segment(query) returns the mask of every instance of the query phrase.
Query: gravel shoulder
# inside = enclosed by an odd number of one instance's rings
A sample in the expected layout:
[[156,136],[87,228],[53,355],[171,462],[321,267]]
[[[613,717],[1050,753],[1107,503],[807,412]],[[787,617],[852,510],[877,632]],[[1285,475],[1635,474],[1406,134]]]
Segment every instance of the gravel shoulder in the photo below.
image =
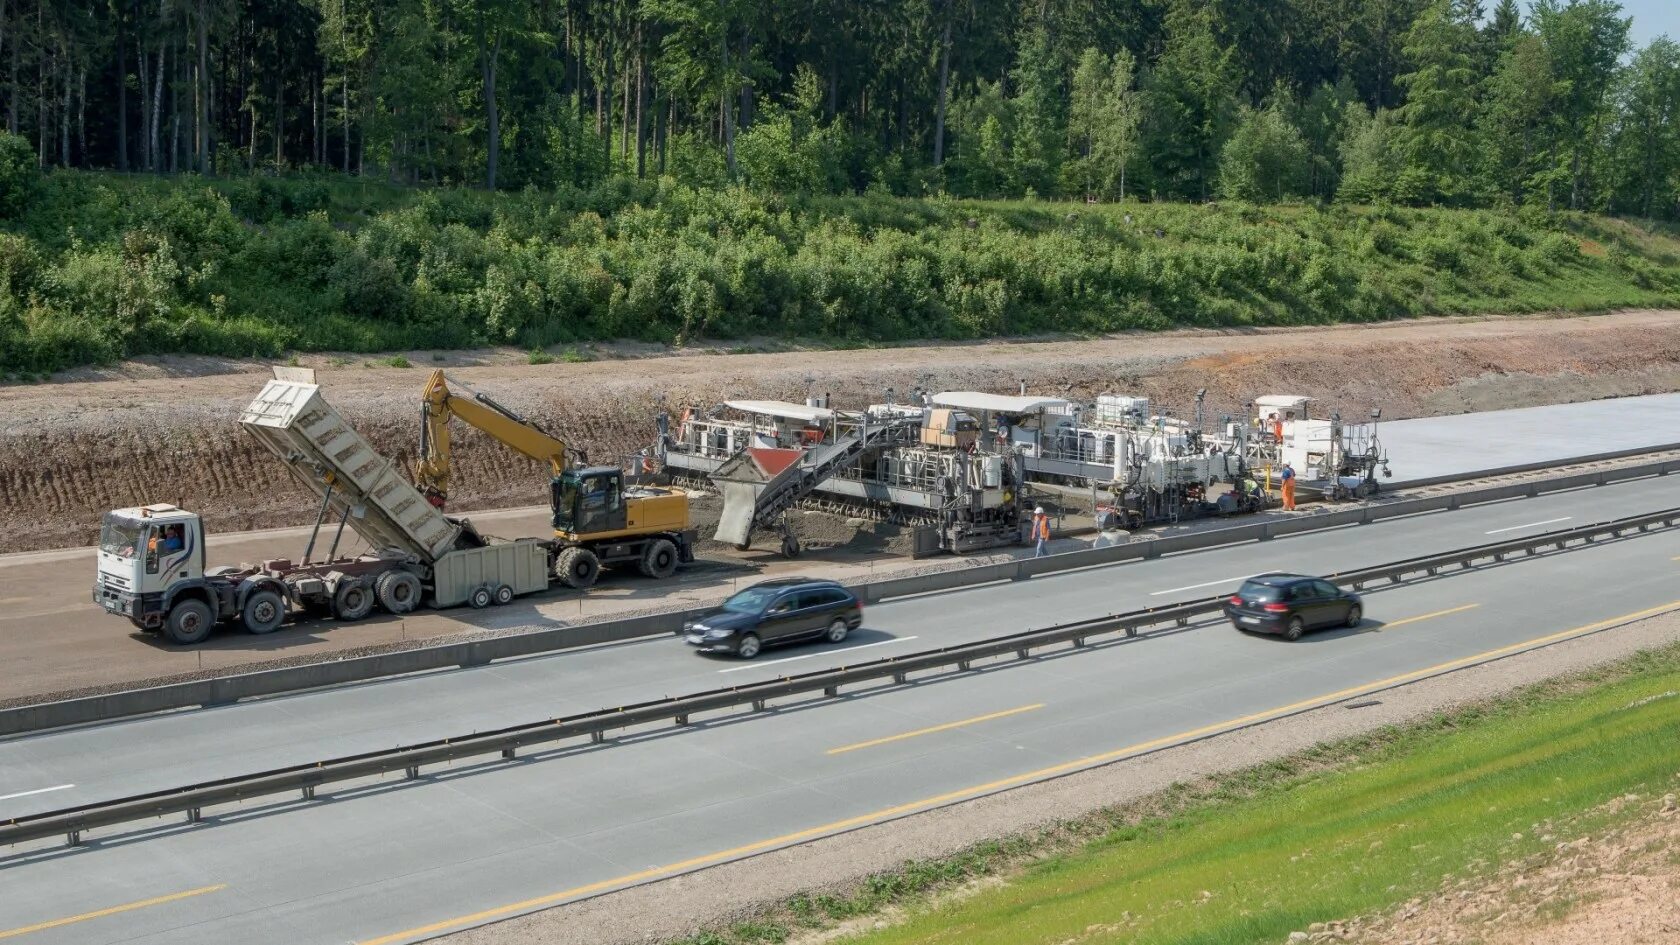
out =
[[[952,855],[987,840],[1018,835],[1166,790],[1176,784],[1243,769],[1329,742],[1415,721],[1545,680],[1586,670],[1651,648],[1680,643],[1680,611],[1668,613],[1378,693],[1375,704],[1353,710],[1337,704],[1073,774],[587,899],[446,936],[451,945],[623,945],[678,940],[701,929],[742,921],[795,895],[839,891],[909,861]],[[751,891],[725,898],[718,890]],[[1599,941],[1576,937],[1541,941]],[[1642,939],[1606,939],[1620,945]],[[1380,936],[1372,941],[1402,941]]]

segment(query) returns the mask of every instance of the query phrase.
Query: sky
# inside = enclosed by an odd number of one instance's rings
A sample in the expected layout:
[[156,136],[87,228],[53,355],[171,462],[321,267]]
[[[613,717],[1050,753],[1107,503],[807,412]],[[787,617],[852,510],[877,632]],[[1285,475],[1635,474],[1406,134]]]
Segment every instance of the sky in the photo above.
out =
[[1625,16],[1631,16],[1633,21],[1630,34],[1630,38],[1635,48],[1641,48],[1657,37],[1665,34],[1680,43],[1680,0],[1621,0]]

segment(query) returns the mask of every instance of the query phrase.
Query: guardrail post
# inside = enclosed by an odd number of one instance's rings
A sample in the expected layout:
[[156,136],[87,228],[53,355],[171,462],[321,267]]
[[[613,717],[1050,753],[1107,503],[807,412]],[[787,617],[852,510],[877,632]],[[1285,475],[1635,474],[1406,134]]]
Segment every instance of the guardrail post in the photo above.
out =
[[1084,648],[1086,645],[1086,638],[1081,636],[1073,639],[1072,642],[1074,648]]
[[907,679],[907,674],[903,672],[895,672],[892,677],[895,684],[902,685],[906,683]]
[[591,732],[591,743],[596,744],[604,743],[604,732],[600,730]]
[[765,700],[761,699],[753,699],[751,704],[753,711],[758,712],[763,711],[765,707]]
[[409,765],[405,770],[406,779],[415,780],[419,778],[419,767],[416,765]]
[[201,808],[197,807],[188,808],[187,815],[187,821],[190,825],[202,822]]
[[517,748],[512,747],[502,749],[501,756],[504,760],[514,760],[517,756]]
[[1023,647],[1016,650],[1018,659],[1024,660],[1029,658],[1030,651],[1027,647]]
[[304,785],[301,789],[301,795],[303,800],[313,800],[316,796],[316,785]]
[[67,845],[72,846],[77,846],[81,845],[81,832],[78,830],[67,831],[66,838]]
[[957,665],[960,672],[966,672],[970,671],[971,665],[971,661],[967,660],[959,660]]
[[838,686],[834,685],[830,685],[825,687],[823,691],[825,696],[832,698],[837,697],[838,693]]
[[1134,624],[1126,624],[1124,628],[1125,635],[1129,638],[1135,638],[1138,634],[1138,627]]

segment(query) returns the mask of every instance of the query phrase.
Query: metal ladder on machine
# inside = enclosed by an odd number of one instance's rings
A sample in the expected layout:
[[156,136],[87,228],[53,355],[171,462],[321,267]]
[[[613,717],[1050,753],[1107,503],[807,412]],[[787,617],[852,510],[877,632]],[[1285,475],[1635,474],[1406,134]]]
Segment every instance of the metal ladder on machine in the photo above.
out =
[[[782,554],[794,558],[800,551],[799,542],[786,517],[786,513],[842,468],[859,457],[866,449],[886,438],[895,428],[890,422],[874,427],[866,425],[832,442],[808,449],[798,460],[778,472],[758,487],[751,516],[751,527],[766,527],[775,522],[782,532]],[[713,474],[713,479],[732,479],[754,461],[750,450],[744,450],[728,461]]]

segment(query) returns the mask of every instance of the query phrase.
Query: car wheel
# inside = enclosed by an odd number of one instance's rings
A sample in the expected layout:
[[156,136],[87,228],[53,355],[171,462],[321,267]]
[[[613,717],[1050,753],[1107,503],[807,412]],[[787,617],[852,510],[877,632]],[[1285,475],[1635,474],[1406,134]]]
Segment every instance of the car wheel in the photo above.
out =
[[1299,616],[1291,618],[1287,627],[1283,635],[1287,640],[1294,641],[1298,640],[1302,637],[1305,628],[1304,623]]
[[284,620],[286,613],[285,605],[280,595],[271,590],[257,590],[248,596],[241,612],[241,621],[248,632],[254,634],[267,634],[278,628]]
[[1346,626],[1350,628],[1358,627],[1362,621],[1362,610],[1361,606],[1357,604],[1352,604],[1349,609],[1346,620]]
[[201,642],[209,636],[214,626],[213,616],[207,604],[197,599],[188,599],[175,604],[168,615],[163,630],[165,636],[174,644],[189,645]]
[[849,627],[844,619],[836,618],[829,626],[826,632],[826,638],[829,643],[836,644],[843,642],[849,633]]
[[499,606],[504,606],[510,603],[514,599],[515,594],[512,588],[508,585],[503,584],[496,588],[493,595],[495,604]]
[[753,659],[759,654],[761,647],[761,642],[755,634],[748,633],[743,636],[738,644],[737,655],[742,659]]

